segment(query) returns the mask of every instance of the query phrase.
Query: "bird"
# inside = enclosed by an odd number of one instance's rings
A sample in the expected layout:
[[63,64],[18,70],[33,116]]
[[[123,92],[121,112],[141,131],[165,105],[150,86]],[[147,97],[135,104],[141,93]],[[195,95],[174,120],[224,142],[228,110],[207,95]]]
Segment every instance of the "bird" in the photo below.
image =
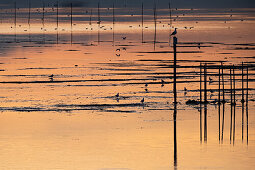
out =
[[165,82],[162,78],[161,81],[161,87],[163,87]]
[[187,89],[188,88],[184,87],[184,91],[187,91]]
[[201,43],[198,43],[198,47],[200,50],[201,47],[201,45],[200,47]]
[[144,97],[141,101],[141,103],[144,103]]
[[120,49],[116,49],[116,51],[120,51]]
[[126,40],[126,37],[122,37],[123,40]]
[[175,29],[171,34],[170,36],[178,34],[177,33],[177,28],[175,28]]
[[119,97],[119,93],[118,93],[114,96],[118,98]]
[[146,82],[145,87],[148,87],[148,84]]
[[55,76],[53,74],[47,77],[53,78]]
[[211,83],[213,79],[210,77],[209,76],[209,80]]

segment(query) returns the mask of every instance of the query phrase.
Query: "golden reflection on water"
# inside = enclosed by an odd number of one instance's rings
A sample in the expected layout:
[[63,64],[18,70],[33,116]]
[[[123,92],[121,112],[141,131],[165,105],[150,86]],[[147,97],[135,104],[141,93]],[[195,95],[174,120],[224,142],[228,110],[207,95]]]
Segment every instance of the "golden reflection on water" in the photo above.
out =
[[[141,43],[141,28],[138,22],[128,22],[116,23],[114,28],[115,38],[113,43],[113,32],[111,22],[101,22],[106,27],[100,29],[100,42],[98,42],[98,27],[95,23],[91,26],[77,21],[77,25],[73,26],[72,43],[70,45],[71,35],[69,23],[61,23],[57,37],[54,23],[45,24],[46,31],[42,31],[40,23],[32,23],[29,31],[31,37],[23,33],[27,26],[22,25],[16,29],[16,44],[14,40],[13,28],[8,29],[12,24],[3,22],[0,27],[2,40],[0,58],[1,67],[0,78],[0,144],[1,148],[0,161],[0,169],[144,169],[148,170],[165,169],[247,169],[255,166],[253,154],[255,150],[254,125],[254,71],[250,69],[249,111],[246,106],[241,107],[241,95],[236,96],[238,103],[235,108],[235,118],[231,125],[231,110],[229,102],[224,105],[224,119],[221,105],[220,114],[216,105],[208,105],[206,110],[200,110],[199,106],[189,106],[184,103],[189,99],[199,99],[199,67],[191,67],[207,61],[212,64],[224,61],[224,65],[237,64],[243,62],[253,64],[254,60],[254,23],[252,19],[243,22],[235,20],[226,23],[220,20],[214,21],[199,21],[195,27],[190,30],[183,27],[188,26],[193,26],[196,21],[184,20],[177,21],[173,23],[178,29],[178,63],[181,67],[177,69],[178,74],[178,97],[177,114],[174,113],[172,86],[172,54],[169,45],[169,30],[168,21],[162,17],[162,22],[158,24],[157,41],[153,48],[154,31],[152,22],[147,21],[144,26],[144,37],[145,43]],[[216,70],[209,69],[213,82],[208,84],[208,89],[218,89]],[[218,92],[208,92],[208,99],[213,102],[218,96]],[[176,124],[176,150],[174,150],[174,128]],[[241,88],[241,82],[237,81],[236,88]],[[228,79],[229,70],[226,70],[226,82]],[[145,106],[140,102],[145,97]],[[229,100],[229,92],[225,96]],[[230,87],[227,81],[225,87]],[[235,76],[240,80],[240,75]],[[120,97],[115,97],[118,92]],[[240,70],[235,71],[240,74]],[[48,77],[53,74],[53,78]]]

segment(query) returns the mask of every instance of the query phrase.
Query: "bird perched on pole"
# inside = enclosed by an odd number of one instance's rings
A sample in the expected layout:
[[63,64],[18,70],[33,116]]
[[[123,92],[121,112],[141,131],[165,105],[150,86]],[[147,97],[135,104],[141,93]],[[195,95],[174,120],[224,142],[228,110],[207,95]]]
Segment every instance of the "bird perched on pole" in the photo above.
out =
[[175,28],[175,29],[171,34],[170,36],[176,35],[177,33],[177,28]]

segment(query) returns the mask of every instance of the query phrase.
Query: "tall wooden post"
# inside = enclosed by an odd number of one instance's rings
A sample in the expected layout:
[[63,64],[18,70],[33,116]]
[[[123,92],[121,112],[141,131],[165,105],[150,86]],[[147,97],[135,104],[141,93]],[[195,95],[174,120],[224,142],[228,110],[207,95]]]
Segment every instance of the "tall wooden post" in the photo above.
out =
[[205,62],[204,69],[204,102],[207,103],[207,65]]
[[176,78],[177,80],[176,75],[177,60],[177,45],[178,41],[177,37],[174,36],[173,39],[173,43],[174,57],[174,71],[173,69],[174,77],[173,91],[174,93],[174,103],[177,104],[177,97],[176,82]]
[[222,103],[224,104],[226,102],[225,99],[225,92],[224,79],[224,67],[222,61],[221,63],[222,77],[222,94],[223,98]]

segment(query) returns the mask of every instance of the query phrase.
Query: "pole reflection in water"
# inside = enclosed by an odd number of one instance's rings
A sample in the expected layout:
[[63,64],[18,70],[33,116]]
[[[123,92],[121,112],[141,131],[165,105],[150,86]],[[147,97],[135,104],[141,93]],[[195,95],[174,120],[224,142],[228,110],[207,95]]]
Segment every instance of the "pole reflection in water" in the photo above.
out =
[[176,130],[177,130],[176,124],[177,110],[177,105],[178,104],[174,103],[174,112],[173,116],[174,124],[174,168],[177,169],[177,134]]
[[205,103],[204,108],[204,141],[206,144],[207,140],[207,103]]
[[225,104],[223,101],[222,115],[222,128],[221,141],[223,143],[224,129],[224,120],[225,108]]
[[200,111],[199,109],[200,113],[200,143],[202,143],[202,65],[200,62]]
[[246,89],[247,87],[246,92],[246,124],[247,128],[246,126],[247,136],[247,146],[248,144],[248,83],[249,79],[248,78],[248,65],[247,68],[247,74],[246,81],[247,85],[246,83],[247,86]]

